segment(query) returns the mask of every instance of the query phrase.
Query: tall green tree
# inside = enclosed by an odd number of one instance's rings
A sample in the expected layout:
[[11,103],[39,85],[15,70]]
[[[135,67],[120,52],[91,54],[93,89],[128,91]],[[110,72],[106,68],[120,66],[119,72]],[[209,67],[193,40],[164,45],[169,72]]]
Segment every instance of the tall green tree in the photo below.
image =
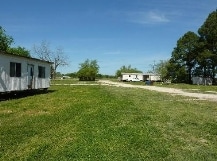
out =
[[14,41],[12,37],[6,34],[6,32],[0,25],[0,51],[5,51],[6,53],[7,50]]
[[132,68],[131,65],[125,66],[124,64],[121,68],[120,66],[120,69],[117,70],[115,75],[117,76],[115,77],[120,77],[121,75],[121,73],[142,73],[142,71],[141,71],[136,68]]
[[[214,78],[216,74],[217,60],[217,10],[210,13],[207,18],[203,24],[198,30],[198,32],[204,45],[203,50],[201,55],[204,56],[206,61],[205,62],[210,63],[211,67],[211,77],[215,80]],[[203,62],[204,64],[204,61],[202,61]]]
[[155,70],[154,72],[160,75],[162,80],[165,81],[163,80],[171,79],[171,76],[168,69],[169,69],[170,65],[171,65],[169,60],[160,60],[160,62],[156,64],[155,65]]
[[14,54],[27,57],[31,57],[30,53],[31,52],[23,47],[17,46],[19,47],[15,47],[11,48],[9,47],[7,50],[8,53]]
[[187,74],[186,67],[184,66],[172,57],[171,57],[166,65],[167,72],[168,76],[167,74],[167,79],[169,79],[173,82],[178,83],[186,83],[186,78]]
[[82,63],[78,65],[80,65],[79,70],[77,73],[77,75],[81,81],[82,80],[94,81],[96,77],[99,72],[99,66],[97,62],[97,60],[91,60],[87,59]]
[[187,83],[191,83],[192,70],[194,67],[196,63],[196,59],[198,54],[198,49],[199,39],[198,35],[193,32],[189,31],[183,35],[177,42],[177,46],[174,49],[172,53],[172,58],[174,62],[176,62],[177,65],[178,63],[180,67],[182,67],[186,68],[187,75],[186,80]]
[[210,51],[206,49],[202,49],[199,53],[197,57],[197,65],[194,71],[194,75],[199,76],[207,77],[212,76],[213,73],[212,68],[213,60],[211,59],[213,55]]
[[31,51],[29,51],[23,47],[17,46],[19,47],[11,47],[11,45],[14,41],[12,37],[6,34],[6,32],[0,25],[0,51],[3,51],[8,53],[11,54],[19,55],[27,57],[31,57],[30,52]]

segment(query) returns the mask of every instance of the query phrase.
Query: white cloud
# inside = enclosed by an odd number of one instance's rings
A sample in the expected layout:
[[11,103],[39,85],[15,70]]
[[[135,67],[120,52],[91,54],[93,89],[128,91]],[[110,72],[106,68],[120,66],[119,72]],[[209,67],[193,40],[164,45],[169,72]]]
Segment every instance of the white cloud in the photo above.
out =
[[134,12],[128,13],[128,17],[130,22],[142,24],[151,24],[166,23],[170,21],[166,16],[164,13],[162,13],[155,11],[150,11],[148,12]]
[[169,22],[169,19],[165,17],[165,15],[164,14],[160,14],[153,12],[149,12],[148,15],[149,20],[153,22]]

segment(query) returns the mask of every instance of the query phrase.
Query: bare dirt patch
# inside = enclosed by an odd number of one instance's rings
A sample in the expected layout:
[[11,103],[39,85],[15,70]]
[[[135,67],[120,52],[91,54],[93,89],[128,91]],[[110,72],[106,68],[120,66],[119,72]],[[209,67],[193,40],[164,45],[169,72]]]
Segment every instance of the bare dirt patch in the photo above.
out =
[[99,80],[99,83],[102,85],[107,85],[121,87],[136,88],[140,88],[155,91],[161,92],[168,93],[175,95],[179,95],[191,97],[196,98],[200,100],[206,100],[213,101],[217,102],[217,94],[213,94],[207,93],[209,94],[202,93],[198,93],[188,92],[181,89],[177,89],[165,87],[150,86],[134,85],[128,84],[121,82],[114,82],[107,80]]

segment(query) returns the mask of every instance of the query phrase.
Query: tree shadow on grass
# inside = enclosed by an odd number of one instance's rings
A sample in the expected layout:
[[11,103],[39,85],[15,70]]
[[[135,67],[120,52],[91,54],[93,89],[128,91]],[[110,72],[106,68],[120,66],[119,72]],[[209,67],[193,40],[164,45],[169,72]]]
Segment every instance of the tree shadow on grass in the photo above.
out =
[[28,90],[24,91],[15,92],[5,93],[0,93],[0,102],[5,101],[16,99],[24,98],[27,97],[31,96],[38,95],[46,94],[55,92],[55,90]]

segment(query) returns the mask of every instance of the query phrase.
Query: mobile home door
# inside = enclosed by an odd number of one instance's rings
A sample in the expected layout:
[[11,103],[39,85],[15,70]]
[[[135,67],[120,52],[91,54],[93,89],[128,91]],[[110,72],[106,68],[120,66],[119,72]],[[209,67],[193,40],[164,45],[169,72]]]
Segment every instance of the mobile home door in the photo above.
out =
[[34,89],[34,65],[28,64],[28,88],[30,89]]

